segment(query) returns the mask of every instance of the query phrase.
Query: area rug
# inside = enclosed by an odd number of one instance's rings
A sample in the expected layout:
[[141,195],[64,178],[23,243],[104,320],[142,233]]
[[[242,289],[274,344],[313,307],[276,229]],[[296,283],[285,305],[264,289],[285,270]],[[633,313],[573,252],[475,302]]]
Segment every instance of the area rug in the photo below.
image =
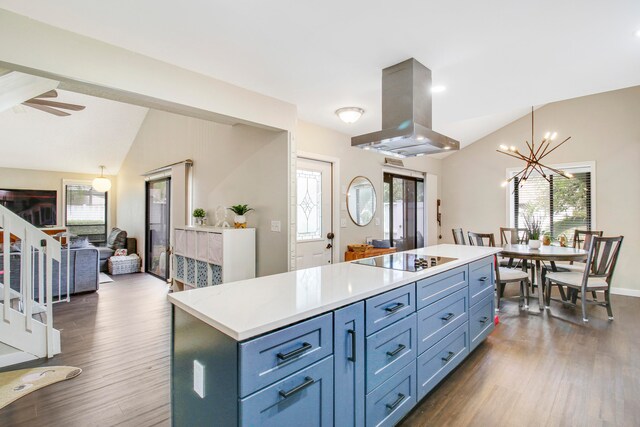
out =
[[74,378],[82,372],[80,368],[65,366],[48,366],[36,368],[11,371],[0,373],[0,409],[1,409],[18,399],[30,393],[49,385],[62,381]]
[[100,272],[99,275],[99,282],[100,284],[104,283],[108,283],[113,282],[113,279],[106,274],[102,272]]

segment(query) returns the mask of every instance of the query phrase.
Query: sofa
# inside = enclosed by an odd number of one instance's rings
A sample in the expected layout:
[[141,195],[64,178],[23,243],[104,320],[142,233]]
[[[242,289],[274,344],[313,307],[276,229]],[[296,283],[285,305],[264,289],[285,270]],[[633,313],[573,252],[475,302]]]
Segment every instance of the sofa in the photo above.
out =
[[[53,269],[53,297],[67,297],[66,283],[69,276],[69,294],[71,295],[79,293],[97,291],[99,287],[99,273],[98,269],[99,253],[97,248],[89,245],[74,248],[72,244],[70,248],[63,248],[61,252],[61,264],[54,260]],[[10,254],[11,288],[20,293],[20,279],[22,255],[21,250],[17,247],[13,247]],[[38,257],[34,257],[33,276],[33,294],[35,300],[39,298],[38,282],[40,271]],[[0,252],[0,267],[4,262],[4,254]]]

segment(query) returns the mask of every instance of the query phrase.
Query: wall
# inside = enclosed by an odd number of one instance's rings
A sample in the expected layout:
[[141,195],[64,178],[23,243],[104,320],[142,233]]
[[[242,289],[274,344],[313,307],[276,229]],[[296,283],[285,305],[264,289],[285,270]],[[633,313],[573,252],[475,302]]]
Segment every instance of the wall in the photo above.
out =
[[[97,175],[49,171],[8,168],[0,168],[0,188],[9,189],[56,190],[58,198],[57,203],[57,225],[64,225],[64,207],[62,204],[63,184],[63,180],[71,180],[92,181]],[[107,225],[109,229],[117,223],[116,219],[117,207],[117,180],[115,176],[108,176],[112,181],[112,188],[108,193],[109,214]]]
[[[139,250],[144,254],[145,184],[143,173],[172,163],[188,159],[193,159],[193,206],[205,208],[208,212],[209,222],[215,221],[215,208],[220,205],[248,204],[256,210],[247,216],[249,227],[257,227],[257,272],[260,276],[287,271],[287,240],[286,225],[288,221],[287,205],[288,136],[286,132],[274,132],[243,125],[230,126],[155,110],[150,110],[121,168],[118,178],[118,225],[139,239]],[[270,231],[270,220],[281,220],[283,233],[274,233]],[[234,216],[230,211],[228,218],[231,222]]]
[[[369,178],[375,187],[377,198],[377,208],[375,218],[379,218],[381,225],[375,225],[375,220],[368,225],[363,227],[357,226],[350,218],[346,209],[346,200],[345,195],[341,194],[341,217],[347,218],[347,227],[339,229],[340,239],[339,259],[344,261],[344,253],[349,243],[364,243],[367,237],[383,238],[383,216],[382,212],[383,200],[383,168],[384,156],[357,148],[351,146],[350,136],[322,127],[299,120],[296,132],[296,148],[299,153],[313,153],[338,158],[340,162],[340,188],[347,188],[352,179],[359,175]],[[405,167],[437,176],[441,175],[441,160],[427,157],[403,159]],[[339,227],[340,219],[337,219],[334,229]]]
[[[640,297],[640,283],[635,266],[640,255],[640,228],[638,224],[640,206],[640,86],[626,89],[578,98],[546,105],[535,112],[536,141],[540,141],[545,130],[556,130],[561,138],[572,136],[571,140],[544,159],[550,164],[589,161],[596,161],[596,228],[604,231],[605,235],[624,235],[625,239],[613,283],[613,287],[631,289]],[[498,235],[499,227],[508,225],[507,208],[507,192],[499,185],[505,178],[507,168],[520,166],[521,162],[495,152],[500,144],[524,146],[524,139],[530,139],[530,116],[526,116],[504,127],[443,160],[443,234],[448,242],[452,242],[451,228],[462,227],[465,231],[492,232]]]

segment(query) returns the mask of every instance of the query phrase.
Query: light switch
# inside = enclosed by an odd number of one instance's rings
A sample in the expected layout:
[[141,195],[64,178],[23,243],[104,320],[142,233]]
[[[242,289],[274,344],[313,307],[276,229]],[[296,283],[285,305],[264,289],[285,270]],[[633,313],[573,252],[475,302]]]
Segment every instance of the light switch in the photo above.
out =
[[340,221],[341,228],[346,228],[347,226],[347,219],[345,218],[341,218]]
[[380,226],[380,219],[381,218],[377,217],[375,219],[375,224],[376,226]]
[[193,373],[194,377],[193,380],[193,386],[194,390],[201,398],[205,398],[204,381],[204,367],[201,363],[194,359],[194,364]]
[[271,222],[271,231],[274,232],[281,232],[281,221],[273,220]]

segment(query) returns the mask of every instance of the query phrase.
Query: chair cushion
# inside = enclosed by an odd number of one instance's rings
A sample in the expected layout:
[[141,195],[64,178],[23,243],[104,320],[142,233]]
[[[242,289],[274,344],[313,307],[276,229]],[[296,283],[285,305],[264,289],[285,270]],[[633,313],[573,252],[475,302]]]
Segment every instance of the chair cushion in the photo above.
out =
[[[583,272],[568,272],[549,272],[545,277],[553,282],[577,288],[581,288],[584,274]],[[587,284],[587,289],[607,289],[608,285],[604,278],[596,277],[589,277]]]
[[118,228],[114,227],[111,231],[107,240],[107,247],[114,250],[118,249],[122,249],[126,248],[127,232]]
[[500,267],[499,269],[500,281],[503,282],[519,281],[528,279],[528,274],[525,272],[519,269]]
[[557,267],[560,272],[567,271],[572,272],[583,273],[585,268],[586,263],[577,263],[575,264],[558,264]]

